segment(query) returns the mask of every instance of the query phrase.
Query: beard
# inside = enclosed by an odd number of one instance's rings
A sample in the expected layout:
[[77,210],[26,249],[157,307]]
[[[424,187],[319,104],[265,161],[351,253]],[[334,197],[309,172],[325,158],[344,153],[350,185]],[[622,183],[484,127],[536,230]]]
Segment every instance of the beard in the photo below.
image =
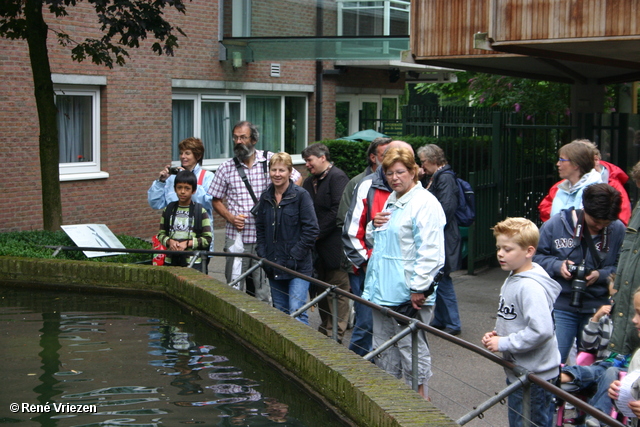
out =
[[241,161],[243,161],[247,159],[252,156],[255,152],[255,145],[249,145],[251,146],[246,145],[243,143],[239,143],[234,146],[234,153],[237,158]]

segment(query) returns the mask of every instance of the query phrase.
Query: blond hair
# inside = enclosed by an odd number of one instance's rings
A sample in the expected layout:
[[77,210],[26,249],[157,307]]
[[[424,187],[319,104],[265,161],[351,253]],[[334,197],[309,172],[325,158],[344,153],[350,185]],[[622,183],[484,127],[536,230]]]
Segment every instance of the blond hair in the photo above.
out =
[[289,172],[292,172],[293,166],[291,157],[288,153],[284,152],[281,152],[273,154],[269,161],[269,168],[271,168],[274,164],[278,163],[282,163],[283,164],[288,168]]
[[394,148],[388,148],[385,152],[382,164],[383,170],[386,174],[387,169],[397,162],[401,163],[406,167],[408,171],[414,173],[413,182],[417,183],[419,178],[418,173],[419,168],[415,161],[415,156],[409,149],[393,147]]
[[510,217],[496,224],[492,229],[494,237],[497,237],[503,235],[511,239],[516,244],[525,250],[530,246],[537,248],[539,240],[539,231],[537,226],[531,221],[525,218],[517,217],[512,218]]

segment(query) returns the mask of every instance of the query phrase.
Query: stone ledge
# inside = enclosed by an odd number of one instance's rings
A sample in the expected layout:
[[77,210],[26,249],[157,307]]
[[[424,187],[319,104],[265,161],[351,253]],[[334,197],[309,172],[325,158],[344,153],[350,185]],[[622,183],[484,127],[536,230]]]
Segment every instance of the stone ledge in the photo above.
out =
[[403,383],[340,345],[281,312],[249,296],[192,269],[62,260],[0,257],[0,282],[42,286],[53,285],[74,288],[98,287],[141,292],[161,292],[211,317],[215,323],[222,326],[274,360],[342,411],[357,425],[383,427],[390,426],[455,426],[455,422],[442,413]]

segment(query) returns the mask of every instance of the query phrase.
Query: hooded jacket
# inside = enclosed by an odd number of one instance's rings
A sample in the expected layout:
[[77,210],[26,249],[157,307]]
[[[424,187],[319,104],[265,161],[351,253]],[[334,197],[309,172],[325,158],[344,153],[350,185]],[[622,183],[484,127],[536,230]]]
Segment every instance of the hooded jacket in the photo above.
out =
[[354,191],[350,207],[345,218],[342,230],[342,239],[345,255],[357,270],[364,266],[370,258],[373,248],[366,238],[366,229],[367,225],[377,213],[383,210],[388,198],[392,191],[384,177],[383,168],[379,167],[375,172],[365,177],[357,186]]
[[[256,216],[256,228],[257,234],[256,255],[278,264],[306,275],[311,276],[313,272],[312,249],[319,231],[318,224],[311,196],[306,190],[296,185],[290,180],[289,185],[283,195],[279,204],[275,202],[274,188],[271,184],[261,195]],[[295,277],[280,270],[265,266],[265,271],[269,277],[278,280],[289,280]]]
[[[533,262],[533,269],[524,272],[515,274],[511,273],[504,283],[501,289],[495,331],[500,338],[498,344],[498,349],[502,352],[505,359],[534,373],[546,380],[554,378],[559,375],[560,355],[554,330],[553,311],[553,305],[556,298],[560,293],[561,286],[546,273],[542,267]],[[511,371],[505,369],[508,378],[512,383],[516,378]]]
[[[628,175],[619,167],[611,163],[600,160],[599,162],[604,168],[601,174],[602,182],[608,181],[609,184],[621,193],[622,200],[621,211],[618,218],[626,225],[628,225],[632,210],[631,203],[627,192],[624,186],[628,180]],[[538,207],[541,221],[545,222],[548,221],[551,215],[551,207],[559,186],[565,180],[561,180],[552,186],[547,194],[540,203]]]
[[[364,292],[362,297],[379,305],[392,307],[400,305],[410,300],[412,293],[422,292],[428,289],[436,275],[444,265],[445,254],[444,243],[444,228],[446,221],[443,209],[435,197],[418,183],[398,200],[395,190],[388,198],[385,208],[391,211],[390,219],[385,226],[374,228],[372,220],[367,226],[367,240],[373,239],[373,251],[367,267]],[[427,299],[425,304],[432,306],[435,302],[435,291]]]
[[[555,309],[575,313],[579,312],[586,313],[592,312],[601,306],[608,303],[608,278],[610,274],[615,272],[620,249],[625,235],[625,228],[620,220],[613,221],[608,227],[608,252],[599,252],[605,257],[602,262],[593,258],[592,251],[584,249],[580,242],[574,242],[575,222],[573,218],[574,208],[562,211],[543,224],[540,231],[540,238],[536,254],[533,260],[562,285],[562,291],[555,304]],[[571,280],[564,279],[560,273],[561,266],[567,258],[577,265],[582,263],[583,255],[586,255],[585,264],[587,269],[592,270],[597,268],[599,272],[599,277],[593,285],[588,286],[582,299],[583,308],[570,307],[571,295]],[[602,234],[592,237],[596,248],[601,251]]]
[[582,194],[587,186],[594,184],[602,183],[602,177],[594,168],[591,171],[583,175],[579,181],[575,185],[571,185],[570,181],[566,179],[558,185],[558,190],[552,203],[551,212],[551,217],[562,210],[570,208],[581,209],[583,205],[582,202]]

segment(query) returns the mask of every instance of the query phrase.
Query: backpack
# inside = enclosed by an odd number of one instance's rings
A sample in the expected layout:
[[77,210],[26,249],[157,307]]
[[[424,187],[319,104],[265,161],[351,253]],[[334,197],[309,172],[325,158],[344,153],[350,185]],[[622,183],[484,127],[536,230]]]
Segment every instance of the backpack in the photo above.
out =
[[475,195],[472,186],[466,181],[456,176],[454,172],[449,170],[450,171],[444,171],[453,174],[456,179],[459,191],[458,200],[458,206],[455,212],[455,215],[458,225],[464,227],[468,227],[472,225],[475,220]]
[[[202,204],[191,201],[189,209],[190,226],[194,233],[198,236],[202,234],[203,227],[202,226]],[[179,201],[169,203],[163,213],[164,220],[163,221],[164,229],[167,235],[169,235],[178,207]]]

